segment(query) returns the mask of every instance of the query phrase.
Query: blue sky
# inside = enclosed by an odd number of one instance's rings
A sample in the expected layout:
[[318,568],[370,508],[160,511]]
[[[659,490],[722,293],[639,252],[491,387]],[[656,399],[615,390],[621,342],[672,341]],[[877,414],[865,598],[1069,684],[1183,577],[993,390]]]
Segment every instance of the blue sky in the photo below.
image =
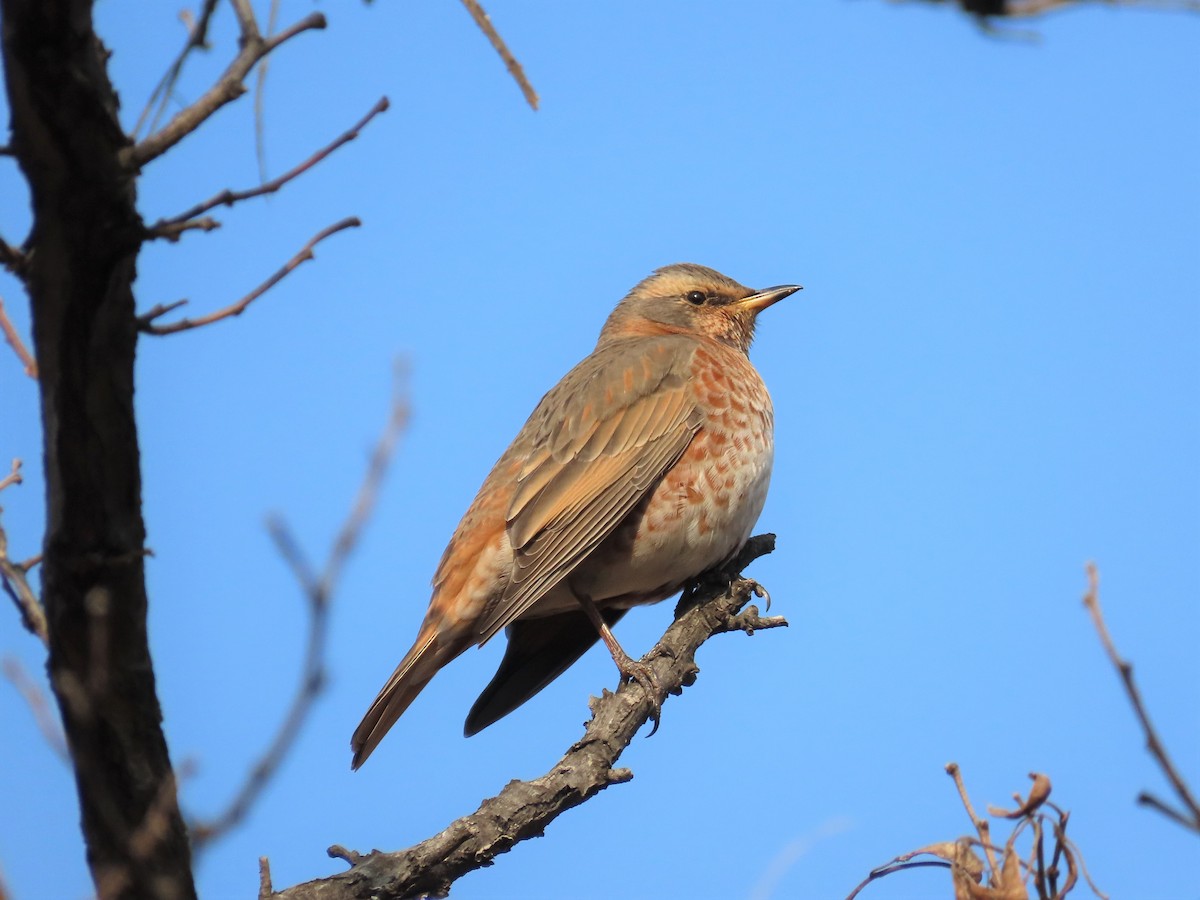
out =
[[[945,8],[875,2],[531,4],[494,1],[488,10],[543,98],[533,114],[458,3],[331,4],[329,30],[302,36],[271,59],[265,124],[269,169],[278,174],[344,130],[385,93],[394,106],[354,142],[278,195],[218,213],[223,229],[148,248],[139,263],[139,307],[188,296],[197,314],[232,302],[276,269],[319,229],[348,214],[363,218],[237,320],[141,345],[137,391],[144,461],[152,640],[171,753],[197,766],[183,792],[187,808],[201,817],[220,810],[276,727],[297,677],[305,622],[300,594],[261,526],[267,512],[283,513],[314,560],[322,556],[349,504],[388,406],[393,359],[406,359],[413,416],[373,520],[338,592],[330,641],[330,684],[292,756],[245,826],[201,860],[198,880],[205,897],[252,896],[260,854],[270,856],[277,886],[340,870],[326,846],[398,849],[434,833],[513,779],[543,774],[578,735],[588,696],[616,683],[612,661],[598,648],[530,704],[470,741],[460,737],[464,714],[499,662],[500,644],[467,654],[438,676],[359,773],[349,772],[349,733],[414,636],[440,552],[483,477],[544,391],[590,348],[612,304],[655,266],[702,262],[756,287],[798,281],[807,289],[764,314],[752,357],[774,394],[778,432],[774,484],[758,529],[778,533],[778,552],[752,566],[791,628],[706,644],[697,686],[666,704],[662,729],[622,758],[635,774],[455,888],[454,898],[839,897],[891,856],[964,833],[968,825],[942,765],[959,761],[977,804],[1007,804],[1032,769],[1048,773],[1096,882],[1115,897],[1170,898],[1194,894],[1195,837],[1132,803],[1139,790],[1166,791],[1080,603],[1087,560],[1098,562],[1109,623],[1177,760],[1200,789],[1200,402],[1200,117],[1197,16],[1094,8],[1036,22],[1037,40],[989,37]],[[89,895],[70,775],[43,747],[23,702],[5,685],[0,688],[0,865],[17,899],[46,896],[45,851],[54,847],[56,896]],[[257,178],[249,97],[145,170],[139,204],[150,221]],[[97,16],[129,124],[183,40],[171,10],[104,2]],[[35,385],[0,355],[0,453],[26,459],[27,485],[4,492],[4,522],[16,558],[36,551],[42,523]],[[231,16],[221,8],[212,53],[189,64],[178,93],[195,99],[231,54]],[[870,899],[948,895],[945,873],[920,869],[872,885]],[[671,602],[631,613],[617,631],[629,651],[644,653],[670,621]],[[0,161],[0,232],[23,238],[28,207],[11,161]],[[40,675],[41,649],[11,614],[0,618],[0,649]],[[19,287],[5,275],[0,291],[23,332],[29,319]],[[285,24],[313,8],[284,0]]]

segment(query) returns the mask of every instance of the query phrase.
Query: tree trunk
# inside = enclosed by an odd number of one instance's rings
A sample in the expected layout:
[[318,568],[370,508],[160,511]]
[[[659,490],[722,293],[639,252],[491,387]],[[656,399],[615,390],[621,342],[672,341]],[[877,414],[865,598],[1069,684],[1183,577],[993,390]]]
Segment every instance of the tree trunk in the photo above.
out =
[[139,454],[133,403],[136,326],[132,285],[144,228],[135,206],[135,172],[120,160],[128,141],[117,118],[118,101],[105,70],[107,53],[93,30],[91,0],[0,0],[6,81],[11,111],[12,147],[30,186],[34,225],[23,273],[31,299],[35,350],[40,370],[47,514],[41,587],[49,625],[49,674],[63,720],[76,778],[89,863],[100,898],[155,897],[185,900],[195,896],[188,836],[178,806],[147,640]]

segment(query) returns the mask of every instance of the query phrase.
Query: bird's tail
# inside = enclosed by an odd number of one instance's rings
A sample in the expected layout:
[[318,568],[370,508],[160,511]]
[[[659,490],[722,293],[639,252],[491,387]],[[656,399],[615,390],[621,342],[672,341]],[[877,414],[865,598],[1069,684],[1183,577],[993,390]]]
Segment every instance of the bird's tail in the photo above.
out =
[[390,729],[437,672],[441,668],[460,654],[465,646],[448,646],[444,634],[439,641],[438,628],[426,622],[418,635],[417,640],[380,691],[352,736],[351,747],[353,752],[352,769],[357,770],[365,761]]

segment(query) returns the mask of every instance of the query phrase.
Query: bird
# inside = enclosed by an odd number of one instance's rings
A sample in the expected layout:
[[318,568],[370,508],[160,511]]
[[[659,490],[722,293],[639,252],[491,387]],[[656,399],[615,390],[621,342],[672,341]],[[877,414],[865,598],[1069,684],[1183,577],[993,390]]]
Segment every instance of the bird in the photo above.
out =
[[499,669],[468,713],[463,732],[469,737],[516,709],[564,672],[600,639],[606,644],[623,678],[656,687],[650,668],[628,657],[610,630],[633,606],[663,601],[706,572],[731,560],[747,541],[763,507],[773,464],[773,405],[764,383],[748,356],[759,313],[802,288],[788,284],[755,291],[708,267],[684,262],[657,269],[622,298],[604,324],[594,350],[547,392],[487,477],[445,549],[432,580],[432,597],[414,643],[378,694],[351,738],[352,769],[358,769],[434,675],[462,653],[504,632],[508,641]]

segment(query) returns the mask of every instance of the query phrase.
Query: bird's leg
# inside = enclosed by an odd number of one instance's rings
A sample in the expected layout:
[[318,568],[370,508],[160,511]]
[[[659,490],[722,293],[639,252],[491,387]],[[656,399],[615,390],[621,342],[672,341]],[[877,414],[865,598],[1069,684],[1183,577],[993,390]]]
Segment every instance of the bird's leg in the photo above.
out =
[[625,652],[613,634],[608,624],[603,618],[593,600],[585,594],[575,592],[576,598],[608,649],[623,679],[636,681],[644,690],[652,705],[651,718],[654,724],[647,737],[652,736],[658,729],[661,718],[661,686],[652,668],[648,665],[633,659]]

